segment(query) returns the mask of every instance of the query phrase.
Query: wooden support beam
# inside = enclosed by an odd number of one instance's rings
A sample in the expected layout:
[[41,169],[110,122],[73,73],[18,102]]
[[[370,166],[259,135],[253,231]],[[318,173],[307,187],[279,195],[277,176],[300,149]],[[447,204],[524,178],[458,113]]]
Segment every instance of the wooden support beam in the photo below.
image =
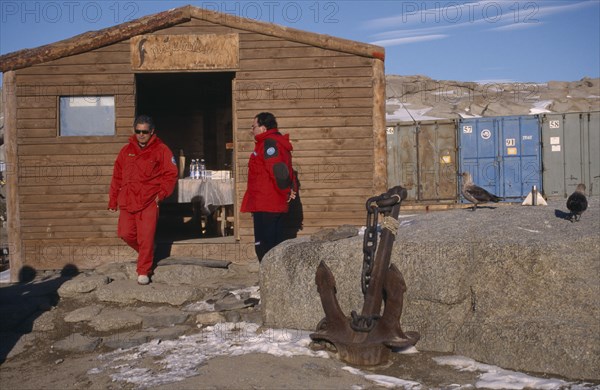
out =
[[19,198],[17,138],[17,118],[16,75],[14,71],[8,71],[3,74],[3,82],[2,97],[4,108],[5,123],[4,124],[5,132],[4,136],[6,167],[6,194],[8,243],[10,266],[10,278],[11,282],[17,282],[19,279],[19,273],[22,267],[22,249]]
[[385,102],[386,104],[386,86],[384,66],[384,61],[374,61],[373,64],[373,149],[374,166],[373,187],[373,193],[376,194],[382,193],[387,191],[387,146]]

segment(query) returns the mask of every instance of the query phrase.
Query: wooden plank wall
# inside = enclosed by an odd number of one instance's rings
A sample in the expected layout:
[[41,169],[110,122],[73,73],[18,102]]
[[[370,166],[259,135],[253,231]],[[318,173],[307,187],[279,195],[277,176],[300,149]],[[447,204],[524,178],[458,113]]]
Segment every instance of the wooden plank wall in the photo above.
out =
[[[276,115],[282,132],[289,134],[294,146],[294,164],[299,173],[304,221],[303,234],[311,234],[322,228],[338,226],[347,223],[360,223],[365,218],[364,203],[372,193],[373,179],[372,100],[370,61],[361,57],[349,56],[314,48],[296,47],[288,42],[254,36],[254,40],[246,39],[242,42],[241,56],[243,72],[237,76],[238,154],[238,163],[243,177],[247,159],[254,146],[249,130],[254,115],[261,111],[271,111]],[[242,219],[240,235],[252,235],[252,227]],[[277,68],[265,70],[271,63]]]
[[[23,255],[23,262],[39,269],[58,268],[67,263],[73,263],[82,268],[92,268],[107,262],[132,259],[134,254],[116,235],[117,215],[107,211],[108,191],[114,160],[130,134],[135,107],[134,76],[130,69],[129,43],[120,43],[89,52],[60,59],[17,71],[17,116],[19,163],[19,185]],[[58,137],[58,96],[101,94],[115,95],[116,137]]]
[[[114,159],[130,133],[135,110],[134,77],[130,67],[129,42],[125,42],[16,71],[20,209],[24,263],[43,269],[72,262],[83,268],[92,268],[104,263],[132,259],[134,253],[116,237],[117,216],[106,211],[108,190]],[[346,224],[364,225],[365,214],[364,203],[373,193],[373,59],[346,54],[192,19],[187,23],[156,32],[155,34],[240,33],[240,69],[236,74],[235,118],[237,198],[238,207],[246,187],[247,160],[255,144],[249,131],[255,113],[270,110],[276,115],[282,132],[289,133],[294,147],[294,164],[299,173],[304,220],[302,234],[311,234],[321,229]],[[58,137],[58,95],[95,95],[99,94],[115,95],[117,137]],[[242,243],[252,243],[252,223],[249,214],[241,214],[236,232]]]

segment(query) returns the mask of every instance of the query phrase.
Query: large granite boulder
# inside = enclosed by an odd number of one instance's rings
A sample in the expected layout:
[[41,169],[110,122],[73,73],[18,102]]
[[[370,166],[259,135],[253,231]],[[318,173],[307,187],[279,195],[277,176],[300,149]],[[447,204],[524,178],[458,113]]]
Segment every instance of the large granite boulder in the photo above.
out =
[[[426,351],[448,352],[465,355],[480,361],[518,370],[550,373],[583,379],[600,379],[600,288],[600,215],[598,198],[593,198],[582,222],[572,223],[563,218],[564,200],[549,203],[549,207],[531,207],[516,205],[503,205],[471,211],[457,210],[401,217],[402,222],[392,254],[392,260],[403,274],[407,285],[401,322],[403,330],[419,331],[422,337],[416,348]],[[363,235],[332,241],[312,241],[306,237],[284,242],[266,255],[261,264],[261,296],[264,321],[270,326],[313,330],[324,315],[315,284],[315,271],[320,261],[325,261],[335,275],[338,300],[343,311],[349,315],[352,310],[361,311],[363,300],[360,287]]]

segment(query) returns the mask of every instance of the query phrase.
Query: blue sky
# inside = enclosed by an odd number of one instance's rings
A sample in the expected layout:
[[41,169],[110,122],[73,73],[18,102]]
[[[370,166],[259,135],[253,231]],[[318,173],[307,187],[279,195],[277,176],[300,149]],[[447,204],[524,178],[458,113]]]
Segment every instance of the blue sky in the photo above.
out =
[[600,0],[540,1],[490,0],[472,1],[357,1],[353,0],[329,1],[279,1],[275,0],[239,1],[93,1],[81,0],[47,1],[0,0],[0,53],[4,54],[26,48],[41,46],[85,32],[115,25],[150,14],[187,4],[309,31],[380,45],[386,47],[386,74],[410,75],[421,74],[438,80],[540,82],[553,80],[574,81],[585,77],[600,78]]

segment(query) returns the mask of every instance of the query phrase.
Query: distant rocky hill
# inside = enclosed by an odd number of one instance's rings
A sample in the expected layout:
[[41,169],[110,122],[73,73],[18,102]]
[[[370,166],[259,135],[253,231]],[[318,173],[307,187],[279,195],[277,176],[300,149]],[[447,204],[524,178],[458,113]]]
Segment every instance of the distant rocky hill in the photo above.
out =
[[386,84],[387,101],[386,108],[387,122],[417,121],[449,118],[453,119],[474,117],[577,112],[600,111],[600,79],[585,78],[579,81],[568,82],[550,81],[546,83],[483,83],[434,80],[425,76],[408,76],[386,75]]

